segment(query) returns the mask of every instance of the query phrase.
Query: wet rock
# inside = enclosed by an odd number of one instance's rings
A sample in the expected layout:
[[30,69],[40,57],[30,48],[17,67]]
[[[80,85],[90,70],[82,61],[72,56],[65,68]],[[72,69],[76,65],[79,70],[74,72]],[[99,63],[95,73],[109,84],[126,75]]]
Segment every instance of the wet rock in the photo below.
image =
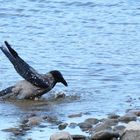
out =
[[112,126],[115,126],[118,122],[118,120],[114,119],[104,119],[103,122],[102,122],[98,124],[93,128],[91,133],[93,133],[104,130],[112,130]]
[[140,123],[139,122],[131,121],[133,122],[129,122],[126,127],[122,136],[121,135],[121,140],[140,140]]
[[103,122],[105,125],[110,126],[114,126],[118,124],[118,119],[104,119]]
[[119,134],[115,132],[107,130],[103,130],[105,131],[100,131],[91,136],[91,139],[94,140],[110,140],[114,138],[118,138],[119,136]]
[[140,140],[140,130],[131,130],[127,131],[122,135],[120,140]]
[[115,126],[113,129],[113,131],[114,131],[120,134],[121,136],[122,134],[123,133],[125,128],[127,128],[123,125],[117,125],[119,126]]
[[78,113],[76,114],[72,114],[68,116],[70,118],[74,118],[83,116],[82,115],[82,113]]
[[51,134],[50,140],[73,140],[71,136],[68,132],[62,131],[64,132],[58,132],[52,135]]
[[83,123],[79,123],[78,125],[81,129],[83,131],[87,131],[92,128],[92,125],[91,124],[86,122],[81,122]]
[[140,116],[140,109],[137,109],[133,110],[128,110],[127,113],[132,113],[136,115],[136,116]]
[[77,123],[70,123],[69,126],[71,128],[75,128],[77,125]]
[[73,140],[86,140],[86,136],[82,135],[72,135]]
[[26,124],[30,126],[32,126],[39,125],[43,119],[41,118],[43,117],[39,117],[35,116],[36,117],[31,117],[29,118],[27,123]]
[[129,113],[125,114],[125,115],[120,117],[119,120],[119,121],[127,123],[131,121],[136,121],[137,118],[135,114],[131,113]]
[[48,119],[48,116],[43,116],[43,119],[46,120]]
[[108,115],[108,118],[111,119],[118,119],[120,116],[114,113],[112,113]]
[[57,117],[53,116],[55,117],[52,117],[48,116],[47,119],[48,122],[54,124],[58,125],[62,123],[62,122],[57,119]]
[[62,123],[58,126],[59,130],[61,130],[65,129],[68,125],[68,123]]
[[125,129],[125,131],[132,130],[140,130],[140,122],[139,122],[132,121],[128,123]]
[[14,133],[12,134],[16,135],[24,135],[23,130],[19,128],[7,128],[9,129],[3,129],[2,131]]
[[98,119],[94,118],[89,118],[84,121],[84,122],[94,125],[98,123],[100,121]]

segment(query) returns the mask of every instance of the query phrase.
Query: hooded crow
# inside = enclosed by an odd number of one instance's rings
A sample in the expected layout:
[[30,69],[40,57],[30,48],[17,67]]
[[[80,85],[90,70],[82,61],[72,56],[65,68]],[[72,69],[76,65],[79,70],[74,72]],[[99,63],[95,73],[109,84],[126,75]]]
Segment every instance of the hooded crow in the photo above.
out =
[[22,59],[18,54],[11,46],[6,40],[5,42],[5,46],[1,46],[0,48],[2,51],[7,57],[13,65],[15,69],[19,74],[21,76],[26,80],[19,81],[17,84],[4,90],[0,91],[0,96],[3,96],[8,94],[8,96],[12,94],[13,97],[13,95],[17,97],[17,95],[19,99],[29,99],[42,96],[44,94],[52,89],[56,84],[56,83],[60,82],[66,86],[68,86],[67,82],[66,81],[63,77],[63,75],[59,72],[61,71],[55,70],[51,71],[46,74],[40,74],[33,68]]

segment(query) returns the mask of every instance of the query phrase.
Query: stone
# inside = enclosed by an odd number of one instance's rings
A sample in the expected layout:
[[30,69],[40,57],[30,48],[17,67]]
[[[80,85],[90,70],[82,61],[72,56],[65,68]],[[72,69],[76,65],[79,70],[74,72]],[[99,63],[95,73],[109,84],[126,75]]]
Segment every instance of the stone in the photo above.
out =
[[51,135],[50,140],[73,140],[71,136],[68,132],[62,131],[60,132],[58,132]]
[[76,114],[72,114],[68,116],[70,118],[74,118],[83,116],[82,115],[82,113],[78,113]]
[[91,124],[86,122],[81,122],[83,123],[79,123],[78,125],[81,129],[83,131],[87,131],[92,128],[92,125]]
[[38,125],[40,124],[43,119],[40,117],[34,116],[36,117],[30,117],[28,120],[27,125],[31,126]]
[[77,127],[77,123],[70,123],[69,126],[70,128],[74,128]]
[[126,127],[123,125],[118,125],[114,127],[113,130],[114,131],[120,134],[121,136],[124,131]]
[[132,113],[136,115],[136,116],[140,116],[140,109],[137,109],[133,110],[128,110],[128,113]]
[[140,130],[128,130],[121,136],[120,140],[140,140]]
[[83,122],[89,123],[93,125],[97,124],[99,121],[98,119],[94,118],[89,118],[87,119]]
[[126,123],[127,123],[131,121],[136,121],[137,118],[135,114],[131,113],[129,113],[125,114],[125,115],[120,117],[119,120],[120,121]]
[[91,133],[93,133],[104,130],[112,130],[111,126],[105,123],[102,122],[98,124],[93,128]]
[[96,133],[91,136],[91,140],[110,140],[114,138],[118,138],[119,136],[119,134],[115,132],[107,130],[102,130],[104,131],[100,131]]
[[62,99],[66,97],[66,95],[64,93],[60,92],[55,95],[55,99]]
[[118,119],[104,119],[103,122],[104,124],[110,126],[114,126],[118,124]]
[[60,123],[58,127],[60,131],[61,130],[62,130],[66,128],[68,124],[69,123],[61,123],[61,125]]
[[86,140],[86,136],[82,135],[72,135],[73,140]]
[[127,124],[123,134],[122,133],[121,140],[140,140],[140,123],[138,122],[132,121]]
[[18,128],[9,128],[7,129],[3,129],[2,131],[14,133],[12,134],[16,135],[24,135],[24,133],[22,129]]
[[111,119],[118,119],[120,116],[114,113],[112,113],[108,115],[108,118]]
[[140,130],[140,122],[130,121],[132,122],[130,122],[126,125],[126,129],[123,131],[136,130]]

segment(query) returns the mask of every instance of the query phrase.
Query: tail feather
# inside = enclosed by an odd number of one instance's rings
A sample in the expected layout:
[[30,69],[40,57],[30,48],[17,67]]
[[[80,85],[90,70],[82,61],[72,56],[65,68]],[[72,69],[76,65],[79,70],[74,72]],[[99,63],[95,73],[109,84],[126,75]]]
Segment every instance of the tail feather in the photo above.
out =
[[12,88],[13,90],[14,86],[10,86],[12,87],[9,87],[1,91],[0,92],[0,97],[3,96],[7,95],[8,94],[12,93]]
[[4,41],[4,42],[7,47],[9,51],[15,58],[18,57],[18,53],[12,48],[11,49],[11,45],[6,41]]

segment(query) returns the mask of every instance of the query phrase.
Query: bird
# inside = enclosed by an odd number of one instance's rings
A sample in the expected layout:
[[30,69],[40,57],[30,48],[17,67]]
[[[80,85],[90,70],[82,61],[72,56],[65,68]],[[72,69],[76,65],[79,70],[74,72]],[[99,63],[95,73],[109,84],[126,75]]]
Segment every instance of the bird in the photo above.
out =
[[4,53],[13,65],[15,69],[20,76],[24,78],[25,79],[18,82],[13,86],[7,88],[1,91],[0,92],[0,97],[2,96],[11,97],[19,99],[33,99],[36,97],[40,97],[44,94],[51,90],[56,84],[60,82],[61,83],[65,86],[69,86],[68,85],[61,72],[57,70],[53,70],[45,74],[41,74],[39,73],[32,67],[21,58],[18,54],[11,46],[7,41],[3,41],[5,45],[0,46],[1,51]]

